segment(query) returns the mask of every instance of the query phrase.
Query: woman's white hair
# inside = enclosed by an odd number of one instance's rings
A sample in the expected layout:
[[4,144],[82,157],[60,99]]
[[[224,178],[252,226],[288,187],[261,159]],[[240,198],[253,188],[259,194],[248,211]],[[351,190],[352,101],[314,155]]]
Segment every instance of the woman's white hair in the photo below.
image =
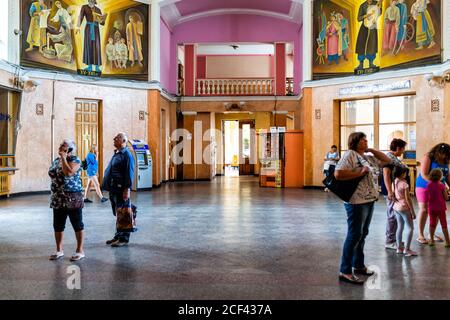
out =
[[63,144],[65,144],[69,147],[67,148],[72,148],[71,154],[76,154],[76,145],[74,141],[70,139],[64,139],[63,142]]

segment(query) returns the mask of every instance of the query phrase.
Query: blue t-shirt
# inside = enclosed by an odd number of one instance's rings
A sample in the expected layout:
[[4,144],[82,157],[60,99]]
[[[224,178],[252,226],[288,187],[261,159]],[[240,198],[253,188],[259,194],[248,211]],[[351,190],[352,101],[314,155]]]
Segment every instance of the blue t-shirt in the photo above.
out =
[[[443,173],[443,177],[441,181],[444,183],[446,182],[447,177],[449,173],[449,166],[446,164],[438,164],[437,162],[433,161],[432,162],[430,167],[430,171],[437,168],[441,169]],[[428,183],[429,182],[422,178],[421,174],[419,174],[416,180],[416,187],[419,188],[426,188]]]
[[89,152],[87,156],[86,155],[87,169],[87,175],[90,176],[94,176],[97,174],[98,170],[98,162],[94,154],[90,152]]

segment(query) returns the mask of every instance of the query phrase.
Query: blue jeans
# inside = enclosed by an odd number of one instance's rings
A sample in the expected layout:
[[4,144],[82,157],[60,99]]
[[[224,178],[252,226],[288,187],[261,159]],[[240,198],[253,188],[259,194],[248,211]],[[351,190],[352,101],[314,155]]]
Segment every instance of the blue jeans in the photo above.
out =
[[363,251],[364,249],[365,239],[368,234],[374,208],[374,202],[362,204],[353,204],[345,203],[344,206],[347,213],[347,217],[348,231],[346,239],[344,243],[343,254],[341,260],[340,272],[344,274],[352,274],[352,268],[362,269],[365,268]]
[[[114,215],[116,215],[116,206],[123,205],[125,201],[123,199],[123,191],[115,192],[111,191],[109,194],[110,201],[112,209]],[[120,232],[116,230],[116,233],[114,237],[114,240],[118,240],[122,242],[129,242],[130,234],[130,232]]]

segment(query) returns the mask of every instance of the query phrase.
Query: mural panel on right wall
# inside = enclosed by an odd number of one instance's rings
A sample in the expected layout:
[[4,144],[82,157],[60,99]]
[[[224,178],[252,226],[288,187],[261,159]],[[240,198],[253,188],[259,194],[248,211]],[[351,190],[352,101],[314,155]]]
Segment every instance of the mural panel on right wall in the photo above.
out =
[[442,61],[441,52],[442,45],[441,18],[441,0],[315,0],[313,10],[313,79],[320,79],[353,75],[369,74],[385,70],[400,69],[439,63]]

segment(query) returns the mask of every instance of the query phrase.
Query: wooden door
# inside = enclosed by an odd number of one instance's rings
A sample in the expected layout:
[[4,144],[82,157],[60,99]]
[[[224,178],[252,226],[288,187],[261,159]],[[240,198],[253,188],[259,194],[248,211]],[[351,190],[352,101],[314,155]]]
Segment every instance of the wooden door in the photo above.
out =
[[254,160],[256,156],[255,145],[255,122],[252,120],[243,120],[239,122],[239,156],[240,160],[239,165],[239,175],[254,175]]
[[289,131],[285,133],[285,158],[284,187],[304,187],[303,168],[303,131]]
[[[100,110],[100,102],[95,100],[90,100],[76,99],[75,122],[75,141],[78,149],[77,152],[77,156],[83,161],[89,152],[92,145],[96,145],[98,147],[99,155],[99,180],[101,181],[103,172],[102,159],[102,148],[101,141],[99,138],[99,132],[101,131]],[[83,186],[86,186],[87,178],[86,171],[83,170],[82,177]]]

